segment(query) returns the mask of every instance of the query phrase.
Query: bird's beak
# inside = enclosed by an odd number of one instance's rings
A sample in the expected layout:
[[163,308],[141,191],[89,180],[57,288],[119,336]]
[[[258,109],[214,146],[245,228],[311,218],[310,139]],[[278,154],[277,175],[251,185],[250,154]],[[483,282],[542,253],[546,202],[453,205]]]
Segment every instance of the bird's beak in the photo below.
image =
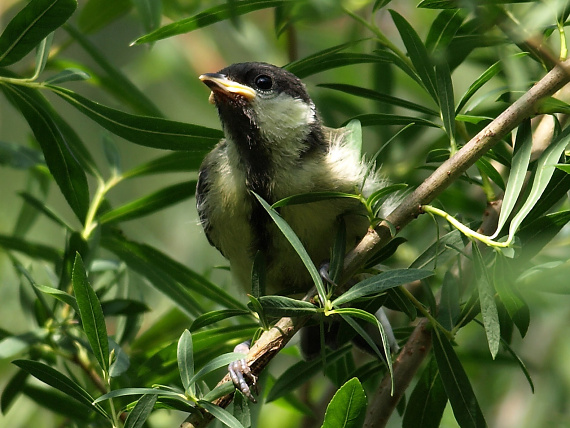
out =
[[256,96],[256,92],[251,88],[247,86],[231,80],[226,77],[225,75],[217,73],[206,73],[199,76],[199,79],[209,87],[212,91],[208,100],[213,104],[215,99],[213,97],[215,92],[221,93],[227,96],[239,95],[248,100],[253,100]]

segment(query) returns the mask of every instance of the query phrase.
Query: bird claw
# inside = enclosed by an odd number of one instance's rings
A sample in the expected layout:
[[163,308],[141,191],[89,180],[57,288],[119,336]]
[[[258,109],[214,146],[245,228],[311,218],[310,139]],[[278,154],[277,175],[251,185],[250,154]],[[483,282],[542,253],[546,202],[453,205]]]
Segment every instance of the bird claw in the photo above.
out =
[[330,264],[329,262],[325,262],[320,265],[319,272],[319,274],[324,281],[333,286],[336,287],[337,285],[331,278],[329,272]]
[[257,378],[251,371],[245,359],[240,359],[229,364],[228,369],[231,378],[236,388],[241,391],[243,395],[247,397],[251,402],[255,403],[257,402],[251,391],[246,379],[250,380],[256,394],[258,394],[257,383]]

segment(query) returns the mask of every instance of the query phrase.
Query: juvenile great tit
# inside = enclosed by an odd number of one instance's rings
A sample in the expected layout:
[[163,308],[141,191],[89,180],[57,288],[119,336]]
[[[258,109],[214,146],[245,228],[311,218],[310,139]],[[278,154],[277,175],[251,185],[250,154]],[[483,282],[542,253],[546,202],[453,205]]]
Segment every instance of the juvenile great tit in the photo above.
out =
[[[362,188],[369,166],[347,141],[349,132],[346,128],[334,129],[324,127],[315,106],[300,79],[286,70],[266,63],[251,62],[230,65],[216,73],[205,73],[198,78],[211,89],[210,100],[217,108],[225,137],[205,158],[200,168],[196,194],[198,213],[207,238],[230,262],[232,274],[240,285],[250,290],[252,261],[259,250],[265,257],[267,290],[271,294],[290,294],[309,290],[313,283],[300,258],[251,192],[258,194],[270,204],[289,196],[303,193],[329,191],[356,193]],[[281,207],[279,212],[300,239],[314,263],[318,266],[329,259],[339,217],[345,217],[347,247],[364,237],[369,224],[365,209],[358,200],[342,198]],[[364,183],[364,195],[383,186],[383,180],[373,172]],[[244,390],[243,373],[238,373],[237,386]],[[247,365],[242,361],[237,370],[248,375]]]

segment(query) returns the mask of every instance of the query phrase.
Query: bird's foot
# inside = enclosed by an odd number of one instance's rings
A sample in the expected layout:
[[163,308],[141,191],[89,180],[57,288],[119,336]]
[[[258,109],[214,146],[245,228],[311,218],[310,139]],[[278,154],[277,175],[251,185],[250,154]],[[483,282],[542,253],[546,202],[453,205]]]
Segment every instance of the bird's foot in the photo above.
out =
[[[228,365],[228,370],[232,381],[237,389],[253,403],[257,402],[247,381],[249,380],[256,394],[258,394],[257,381],[257,377],[252,372],[245,358],[234,361]],[[249,352],[250,341],[247,341],[238,345],[234,348],[234,352],[238,352],[245,353]]]

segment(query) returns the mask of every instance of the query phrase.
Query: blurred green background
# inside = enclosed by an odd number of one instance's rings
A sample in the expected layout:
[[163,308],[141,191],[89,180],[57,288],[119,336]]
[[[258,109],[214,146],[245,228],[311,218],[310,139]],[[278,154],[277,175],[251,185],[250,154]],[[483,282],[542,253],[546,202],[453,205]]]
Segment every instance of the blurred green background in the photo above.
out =
[[[104,26],[89,31],[88,39],[142,91],[150,98],[168,119],[219,128],[216,109],[208,103],[208,90],[196,77],[203,73],[216,71],[234,62],[261,61],[284,65],[292,60],[344,42],[371,36],[340,10],[339,5],[360,13],[370,5],[367,1],[314,0],[294,24],[295,29],[276,36],[273,10],[263,10],[148,45],[129,46],[131,42],[146,32],[141,17],[128,1],[122,0],[125,12]],[[542,275],[525,288],[525,296],[531,311],[530,329],[525,339],[515,338],[512,346],[524,360],[532,375],[536,390],[533,394],[521,371],[511,363],[503,360],[491,361],[482,328],[472,324],[460,332],[458,353],[467,370],[490,427],[505,428],[570,427],[570,335],[570,297],[566,294],[540,293],[541,282],[556,280]],[[154,246],[199,273],[207,273],[217,283],[243,299],[242,291],[232,289],[229,273],[211,267],[227,264],[215,249],[209,246],[200,226],[192,199],[122,226],[126,235]],[[406,76],[393,75],[379,66],[353,65],[314,75],[304,80],[327,125],[338,127],[350,116],[383,106],[316,87],[319,83],[342,82],[378,88],[393,84],[394,95],[427,104]],[[437,137],[437,130],[423,129],[405,134],[384,153],[380,162],[387,177],[395,182],[404,181],[414,186],[427,176],[427,171],[418,169]],[[157,156],[160,151],[135,145],[108,134],[99,126],[53,95],[47,92],[48,98],[81,135],[94,157],[104,165],[102,138],[114,138],[125,170]],[[23,333],[31,327],[29,316],[20,310],[20,282],[7,255],[0,249],[0,328]],[[17,193],[26,189],[26,172],[0,167],[0,233],[9,234],[13,230],[22,202]],[[42,426],[56,427],[60,419],[27,398],[21,396],[7,414],[0,414],[0,427]],[[176,182],[194,178],[185,174],[169,174],[126,181],[112,191],[108,198],[116,205]],[[435,238],[433,222],[425,216],[406,229],[404,236],[414,238],[401,247],[393,264],[406,266]],[[485,206],[485,196],[459,182],[441,198],[470,219],[480,219]],[[31,134],[28,126],[4,98],[0,98],[0,140],[27,145]],[[455,94],[462,94],[473,80],[487,65],[486,54],[504,58],[508,52],[496,51],[482,54],[457,68],[453,74]],[[414,2],[394,2],[389,5],[407,18],[423,39],[437,12],[416,8]],[[153,311],[145,316],[145,324],[150,326],[159,316],[172,308],[173,303],[133,274],[130,280],[140,285],[140,292]],[[294,417],[278,403],[265,407],[259,427],[300,427],[301,415]],[[164,23],[194,14],[214,3],[209,1],[165,0],[163,4],[165,14]],[[58,58],[98,68],[95,62],[61,30],[56,33],[54,45],[64,49]],[[41,217],[28,234],[34,241],[63,247],[65,238],[60,229]],[[124,109],[94,81],[65,83],[66,87],[108,106]],[[88,8],[111,2],[81,2],[70,23],[84,30],[98,25]],[[398,128],[365,129],[365,146],[373,154]],[[182,421],[184,415],[171,411],[158,411],[151,417],[152,427],[175,427]],[[545,250],[543,258],[569,259],[567,227],[555,244]],[[73,216],[56,187],[52,187],[46,204],[72,222]],[[387,11],[379,11],[374,20],[397,45],[401,42]],[[22,2],[3,0],[0,4],[0,29],[21,8]],[[0,391],[15,370],[9,360],[0,359]],[[507,84],[517,85],[517,77],[526,72],[515,67],[507,68]],[[289,361],[285,354],[272,365],[272,372],[281,373]],[[33,54],[17,70],[24,75],[33,71]],[[457,426],[448,405],[442,427]],[[307,393],[318,394],[330,386],[322,379]],[[389,426],[401,426],[401,420],[395,414]],[[473,198],[459,198],[454,195],[474,192]],[[506,82],[489,84],[488,92]],[[48,273],[35,271],[39,277]]]

